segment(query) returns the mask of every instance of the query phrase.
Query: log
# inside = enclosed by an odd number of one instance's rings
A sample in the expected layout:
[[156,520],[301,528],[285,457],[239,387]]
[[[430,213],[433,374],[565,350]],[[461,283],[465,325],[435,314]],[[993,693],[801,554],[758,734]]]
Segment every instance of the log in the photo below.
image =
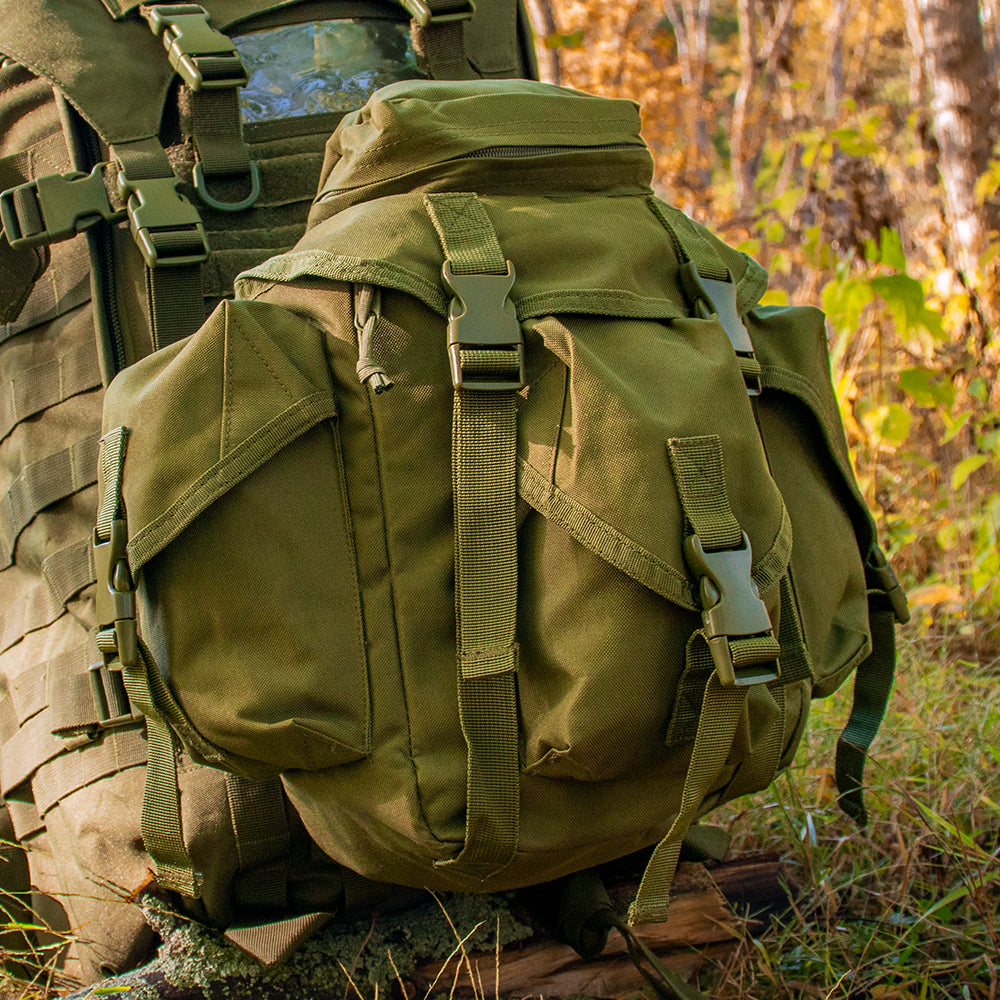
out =
[[[93,1000],[110,994],[135,1000],[325,1000],[366,1000],[389,994],[404,1000],[444,994],[510,997],[613,997],[635,992],[645,985],[616,931],[601,956],[587,963],[567,946],[552,939],[526,909],[519,893],[491,896],[441,896],[403,912],[379,914],[354,923],[332,923],[321,929],[285,963],[265,968],[217,932],[160,909],[147,909],[147,917],[163,939],[159,955],[150,965],[99,984],[100,993],[84,988],[65,1000]],[[707,959],[726,955],[735,945],[744,926],[733,911],[761,913],[788,905],[784,866],[776,857],[753,857],[716,865],[685,863],[678,867],[668,922],[639,929],[637,934],[668,968],[687,977]],[[624,901],[634,895],[636,882],[627,878],[608,887],[614,902],[624,911]]]
[[[412,978],[413,996],[424,996],[431,989],[457,996],[546,997],[612,997],[640,991],[647,983],[628,955],[624,939],[614,930],[599,958],[585,962],[568,945],[544,938],[500,952],[453,956],[447,963],[433,962],[419,967]],[[735,947],[741,936],[732,906],[759,912],[783,907],[788,902],[782,864],[776,857],[737,860],[708,870],[704,864],[684,863],[678,866],[667,923],[636,928],[634,935],[647,945],[668,969],[689,978],[708,957],[722,957]],[[612,895],[633,895],[637,886],[627,883]],[[760,927],[760,920],[750,920],[750,927]]]

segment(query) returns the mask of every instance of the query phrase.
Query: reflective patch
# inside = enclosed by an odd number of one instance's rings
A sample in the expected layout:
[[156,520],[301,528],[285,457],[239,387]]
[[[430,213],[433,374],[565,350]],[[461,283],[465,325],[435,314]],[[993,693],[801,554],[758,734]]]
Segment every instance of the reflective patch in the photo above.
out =
[[239,97],[245,122],[252,123],[327,112],[344,112],[361,107],[375,90],[398,80],[424,77],[417,65],[410,38],[408,22],[373,19],[355,19],[312,22],[269,29],[232,37],[251,78]]

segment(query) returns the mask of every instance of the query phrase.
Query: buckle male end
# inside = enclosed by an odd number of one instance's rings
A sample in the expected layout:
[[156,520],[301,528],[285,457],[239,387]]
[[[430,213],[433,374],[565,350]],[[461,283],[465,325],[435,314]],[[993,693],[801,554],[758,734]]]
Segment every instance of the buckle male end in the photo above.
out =
[[107,164],[101,163],[93,167],[89,174],[78,171],[62,174],[44,175],[26,183],[4,191],[0,195],[0,220],[11,248],[17,249],[50,244],[71,238],[100,220],[119,221],[124,215],[112,209],[101,171]]
[[197,208],[178,191],[176,177],[130,180],[121,171],[117,177],[122,198],[127,200],[127,213],[132,234],[141,252],[147,267],[178,266],[201,263],[208,258],[208,245],[206,233]]
[[248,83],[249,76],[234,43],[224,34],[211,26],[208,11],[199,4],[184,3],[172,5],[157,5],[149,7],[145,15],[152,32],[162,39],[170,64],[192,91],[242,87]]
[[[738,357],[750,359],[755,359],[754,348],[747,329],[739,312],[736,283],[731,280],[710,279],[702,276],[693,262],[688,262],[680,268],[679,274],[685,295],[700,318],[708,318],[714,314],[724,329]],[[748,396],[760,396],[762,389],[759,375],[746,380]]]

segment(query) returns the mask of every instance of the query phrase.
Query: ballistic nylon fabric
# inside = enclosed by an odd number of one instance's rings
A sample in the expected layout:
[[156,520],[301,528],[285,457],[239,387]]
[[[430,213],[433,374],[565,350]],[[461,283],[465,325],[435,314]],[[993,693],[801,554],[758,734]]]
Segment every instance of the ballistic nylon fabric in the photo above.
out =
[[99,435],[93,434],[63,450],[27,465],[11,484],[0,503],[0,565],[10,565],[13,561],[15,545],[20,534],[44,508],[79,491],[96,480],[95,470]]

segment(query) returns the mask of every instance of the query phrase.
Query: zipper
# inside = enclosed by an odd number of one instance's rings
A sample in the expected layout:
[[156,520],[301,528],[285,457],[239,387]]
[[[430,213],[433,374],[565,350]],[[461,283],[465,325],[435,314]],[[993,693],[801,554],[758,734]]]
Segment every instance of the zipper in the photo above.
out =
[[[548,145],[520,146],[515,145],[486,147],[463,154],[439,165],[470,159],[526,159],[571,152],[599,152],[629,150],[634,150],[644,148],[634,143],[613,143],[602,145],[582,146]],[[369,187],[369,182],[342,188],[323,191],[316,200],[318,204],[343,194]]]
[[[126,365],[126,344],[118,305],[114,253],[110,226],[102,221],[86,230],[90,258],[93,314],[97,334],[102,380],[106,386]],[[102,160],[100,140],[96,132],[69,103],[61,93],[54,91],[70,153],[73,168],[87,173]]]
[[501,146],[485,147],[463,155],[457,159],[491,158],[511,159],[536,157],[576,151],[585,152],[626,150],[640,148],[636,144],[628,143],[609,144],[583,147],[577,146],[555,145],[520,146]]

